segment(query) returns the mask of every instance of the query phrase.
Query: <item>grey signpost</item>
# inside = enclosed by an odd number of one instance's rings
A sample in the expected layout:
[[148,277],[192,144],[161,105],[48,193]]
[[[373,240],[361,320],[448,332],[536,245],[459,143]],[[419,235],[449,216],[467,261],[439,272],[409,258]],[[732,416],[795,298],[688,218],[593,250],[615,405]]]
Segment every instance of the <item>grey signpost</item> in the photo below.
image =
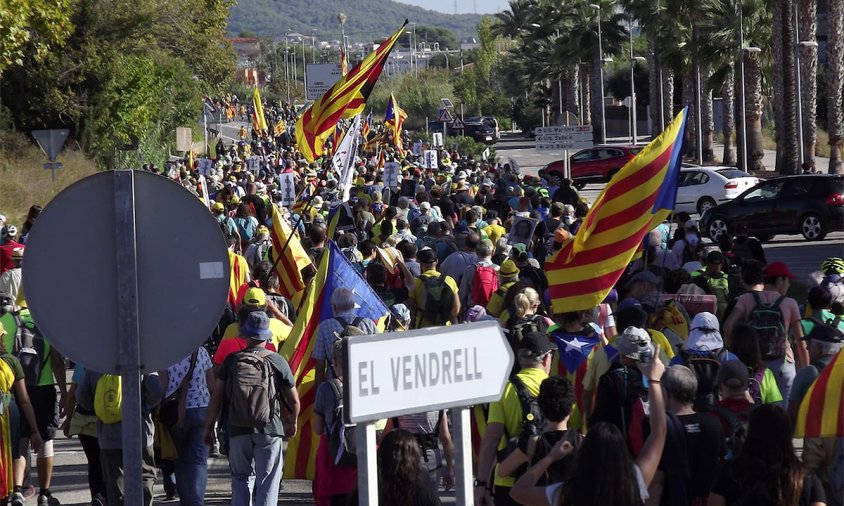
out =
[[140,506],[143,502],[141,466],[143,445],[141,375],[164,369],[191,354],[210,334],[224,308],[229,287],[229,265],[226,244],[213,217],[199,200],[178,184],[151,173],[119,170],[86,177],[65,189],[44,208],[28,239],[23,284],[31,314],[48,341],[61,353],[90,370],[122,375],[122,435],[125,505]]
[[39,146],[48,158],[49,162],[44,164],[44,168],[51,170],[52,179],[55,180],[55,170],[60,169],[63,165],[55,160],[63,147],[69,134],[69,129],[51,129],[47,130],[36,130],[31,132]]
[[389,334],[348,337],[344,357],[344,413],[346,423],[358,423],[355,434],[357,446],[359,505],[378,506],[374,421],[397,416],[452,408],[456,505],[470,506],[473,502],[471,435],[468,406],[500,400],[514,361],[513,352],[497,322],[486,321],[474,323]]

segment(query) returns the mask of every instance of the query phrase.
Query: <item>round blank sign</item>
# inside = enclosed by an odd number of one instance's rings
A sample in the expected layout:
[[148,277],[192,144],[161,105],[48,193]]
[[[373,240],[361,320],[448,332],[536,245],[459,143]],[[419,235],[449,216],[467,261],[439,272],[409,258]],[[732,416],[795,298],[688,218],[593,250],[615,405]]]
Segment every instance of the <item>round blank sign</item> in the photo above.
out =
[[[65,189],[46,206],[28,236],[23,267],[23,287],[32,317],[47,340],[64,355],[92,370],[107,373],[119,373],[118,304],[116,261],[115,198],[114,172],[103,172],[83,179]],[[151,173],[136,171],[134,175],[138,321],[141,372],[149,372],[164,369],[192,353],[210,336],[226,305],[230,276],[227,247],[219,226],[209,211],[195,196],[175,182]]]

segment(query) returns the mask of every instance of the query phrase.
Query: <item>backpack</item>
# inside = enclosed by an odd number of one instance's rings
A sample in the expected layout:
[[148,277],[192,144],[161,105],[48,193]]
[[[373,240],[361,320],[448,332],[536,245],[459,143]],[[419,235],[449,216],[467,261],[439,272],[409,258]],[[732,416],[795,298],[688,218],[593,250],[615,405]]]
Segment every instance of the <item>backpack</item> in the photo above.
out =
[[228,404],[227,419],[231,426],[256,429],[262,429],[272,421],[274,413],[276,397],[275,376],[272,366],[267,359],[273,352],[262,347],[246,349],[236,353],[232,367],[232,372],[226,384],[226,397]]
[[474,304],[486,307],[492,294],[498,289],[498,274],[496,269],[492,266],[477,266],[472,282],[471,289],[471,298]]
[[532,314],[519,317],[510,318],[507,328],[507,338],[514,352],[517,353],[518,346],[522,339],[527,333],[534,332],[547,333],[548,325],[544,318],[540,315],[536,314]]
[[840,328],[840,324],[842,320],[841,317],[836,315],[835,317],[828,319],[822,319],[817,313],[811,317],[804,319],[812,322],[816,326],[828,327],[832,329],[834,335],[839,336],[837,337],[842,338],[842,332]]
[[690,320],[687,312],[684,307],[673,299],[664,302],[660,307],[658,307],[653,313],[650,327],[663,333],[672,345],[677,345],[687,340],[689,335],[690,327]]
[[717,388],[718,386],[717,377],[720,366],[727,358],[727,351],[724,347],[715,352],[710,352],[703,354],[688,353],[686,350],[680,349],[679,353],[683,360],[683,365],[691,369],[697,378],[698,385],[694,403],[694,410],[698,412],[713,411],[717,403]]
[[103,423],[110,424],[119,423],[122,419],[122,379],[120,375],[103,374],[98,380],[95,387],[94,400],[94,410],[95,414]]
[[762,398],[761,385],[763,381],[765,373],[767,369],[764,365],[759,370],[753,373],[749,376],[748,390],[755,404],[762,405]]
[[421,278],[423,285],[423,301],[422,305],[423,317],[427,322],[436,325],[444,324],[450,320],[454,306],[454,293],[452,289],[445,280],[447,275],[441,274],[438,276],[422,276]]
[[445,236],[440,238],[435,241],[435,249],[438,253],[440,244],[444,245],[442,256],[438,254],[438,260],[441,262],[445,260],[448,256],[457,251],[457,246],[455,242],[453,237],[449,236]]
[[45,354],[45,342],[42,334],[33,321],[23,321],[20,317],[20,313],[12,313],[17,328],[15,334],[12,353],[19,361],[24,373],[26,386],[37,386],[41,376],[43,364],[47,357]]
[[344,419],[343,392],[341,382],[337,379],[331,379],[327,381],[331,386],[335,396],[334,423],[328,428],[329,446],[330,455],[335,465],[347,467],[356,467],[357,463],[355,439],[355,426],[345,426]]
[[758,292],[752,291],[752,295],[755,301],[755,305],[748,315],[747,320],[748,325],[756,330],[761,354],[764,360],[773,360],[781,358],[785,355],[786,333],[782,311],[779,304],[784,300],[785,296],[781,296],[771,304],[767,304],[762,301]]
[[[635,425],[634,412],[643,410],[646,403],[647,393],[641,372],[635,367],[626,367],[616,362],[611,365],[609,371],[601,376],[597,384],[595,407],[593,414],[588,420],[589,427],[599,422],[608,422],[617,426],[632,445],[631,430]],[[637,436],[641,439],[641,433]]]
[[727,424],[728,429],[725,432],[725,437],[726,449],[725,460],[729,460],[733,459],[739,455],[747,436],[747,432],[750,413],[758,406],[755,404],[751,404],[739,412],[734,412],[722,406],[717,406],[716,412]]
[[723,318],[726,309],[730,299],[730,286],[729,277],[727,274],[721,273],[721,277],[712,277],[706,274],[703,275],[708,285],[716,297],[717,301],[717,310],[719,318]]
[[535,451],[536,444],[544,430],[545,422],[545,417],[539,407],[537,398],[531,394],[520,378],[514,376],[510,378],[510,382],[517,394],[522,412],[522,418],[519,434],[509,435],[505,448],[499,452],[498,458],[499,462],[503,461],[511,453],[517,448],[520,440],[529,440],[528,451],[532,453]]

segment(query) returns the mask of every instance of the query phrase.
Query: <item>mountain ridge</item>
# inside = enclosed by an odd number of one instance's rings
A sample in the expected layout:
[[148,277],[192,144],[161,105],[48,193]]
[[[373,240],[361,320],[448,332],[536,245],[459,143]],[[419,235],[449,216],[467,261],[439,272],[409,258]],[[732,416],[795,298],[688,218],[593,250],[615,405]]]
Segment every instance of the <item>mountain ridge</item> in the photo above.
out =
[[244,31],[252,32],[260,36],[283,39],[286,32],[295,32],[309,36],[313,35],[319,40],[339,40],[341,32],[337,16],[340,11],[347,16],[345,32],[351,42],[370,42],[390,35],[407,19],[416,24],[448,29],[459,39],[475,36],[478,21],[483,16],[472,14],[447,14],[389,0],[240,0],[229,9],[228,32],[233,36]]

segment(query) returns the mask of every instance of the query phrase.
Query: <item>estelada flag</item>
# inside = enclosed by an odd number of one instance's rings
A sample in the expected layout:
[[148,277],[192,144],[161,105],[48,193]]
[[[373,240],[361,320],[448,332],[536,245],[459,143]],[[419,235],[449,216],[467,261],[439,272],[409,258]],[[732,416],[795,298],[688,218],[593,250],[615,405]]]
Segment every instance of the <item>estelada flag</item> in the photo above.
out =
[[271,204],[272,212],[272,227],[270,234],[272,245],[270,255],[279,279],[279,288],[282,295],[290,299],[298,292],[306,288],[301,270],[313,264],[298,238],[287,223],[281,216],[276,206]]
[[563,242],[562,248],[546,264],[551,299],[554,312],[559,313],[590,309],[598,305],[614,286],[633,257],[646,234],[665,220],[674,208],[681,164],[681,151],[688,108],[686,106],[659,136],[646,146],[616,174],[597,199],[574,237]]
[[402,126],[407,117],[407,113],[399,107],[398,103],[393,94],[392,93],[388,103],[385,115],[385,125],[394,133],[394,142],[396,147],[400,153],[404,152],[401,137]]
[[794,437],[801,438],[834,437],[844,437],[844,350],[840,350],[834,358],[820,373],[808,390],[801,401],[796,420]]
[[408,22],[407,19],[402,27],[338,81],[319,99],[297,119],[295,131],[297,147],[307,161],[312,162],[324,153],[324,143],[339,120],[343,118],[350,118],[363,111],[367,100],[386,62],[393,47],[401,35]]
[[316,362],[312,355],[317,339],[317,330],[320,323],[334,317],[333,309],[330,303],[331,296],[338,287],[345,287],[353,290],[357,316],[368,318],[376,322],[383,320],[389,311],[377,295],[334,242],[329,241],[320,260],[317,272],[307,291],[292,331],[279,352],[287,360],[294,375],[301,405],[296,436],[288,441],[288,448],[285,454],[284,477],[292,479],[314,479],[316,455],[320,438],[312,432],[311,423],[316,392],[315,375]]

